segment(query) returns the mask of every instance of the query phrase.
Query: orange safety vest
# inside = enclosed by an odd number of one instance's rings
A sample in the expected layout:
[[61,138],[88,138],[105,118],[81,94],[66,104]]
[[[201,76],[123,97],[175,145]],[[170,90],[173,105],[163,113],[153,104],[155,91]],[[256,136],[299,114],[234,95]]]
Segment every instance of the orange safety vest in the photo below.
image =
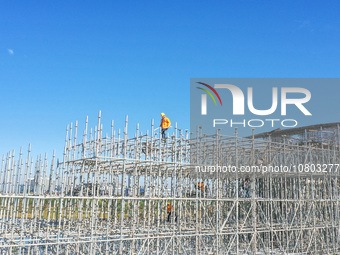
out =
[[170,212],[171,210],[171,205],[169,203],[167,206],[167,212]]
[[204,190],[204,183],[203,182],[198,182],[197,184],[199,190],[200,187],[203,192]]
[[165,117],[161,119],[161,127],[162,129],[167,128],[169,128],[171,124],[170,120],[166,117]]

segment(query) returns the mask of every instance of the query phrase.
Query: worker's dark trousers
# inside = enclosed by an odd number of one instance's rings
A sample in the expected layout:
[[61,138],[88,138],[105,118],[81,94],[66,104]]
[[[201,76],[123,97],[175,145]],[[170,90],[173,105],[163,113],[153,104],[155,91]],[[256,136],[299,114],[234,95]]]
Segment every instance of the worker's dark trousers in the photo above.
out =
[[[171,212],[168,212],[168,220],[167,218],[168,222],[170,222],[171,214]],[[175,220],[177,223],[177,214],[175,213],[174,212],[175,216]]]
[[165,128],[166,129],[161,129],[162,138],[166,138],[166,133],[167,129]]

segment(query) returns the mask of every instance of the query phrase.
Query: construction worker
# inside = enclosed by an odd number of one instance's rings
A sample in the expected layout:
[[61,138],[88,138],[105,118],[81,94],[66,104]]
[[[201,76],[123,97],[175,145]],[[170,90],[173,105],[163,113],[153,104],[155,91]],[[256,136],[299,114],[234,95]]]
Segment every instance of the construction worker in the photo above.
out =
[[248,198],[249,198],[250,192],[249,193],[250,185],[250,176],[247,176],[243,184],[243,188],[245,197]]
[[261,165],[265,162],[265,158],[263,157],[259,159],[258,158],[256,164],[259,166],[263,166]]
[[202,181],[203,182],[199,182],[197,183],[197,187],[199,190],[200,188],[203,193],[204,189],[204,182]]
[[[174,211],[174,209],[170,202],[168,202],[167,205],[167,210],[168,216],[167,221],[170,222],[171,214],[172,211]],[[177,223],[177,216],[175,212],[175,220]]]
[[168,202],[167,205],[167,209],[168,219],[167,217],[168,222],[170,222],[171,212],[172,207],[170,202]]
[[160,126],[161,130],[162,138],[165,139],[166,137],[166,132],[170,126],[171,124],[171,123],[169,119],[169,118],[166,117],[164,113],[161,113],[161,117],[162,117]]

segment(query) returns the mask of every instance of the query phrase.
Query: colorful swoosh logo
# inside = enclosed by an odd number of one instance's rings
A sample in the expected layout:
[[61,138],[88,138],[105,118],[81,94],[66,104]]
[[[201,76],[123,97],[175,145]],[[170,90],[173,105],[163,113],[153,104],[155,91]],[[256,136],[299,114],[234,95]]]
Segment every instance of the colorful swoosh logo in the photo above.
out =
[[[214,88],[207,84],[200,82],[196,82],[198,83],[205,86],[210,89],[210,90],[214,92],[214,93],[217,97],[218,98],[221,105],[222,107],[222,103],[221,99],[219,95]],[[202,90],[206,92],[213,100],[215,104],[216,105],[217,105],[216,101],[214,97],[211,92],[206,89],[198,87],[197,88]]]

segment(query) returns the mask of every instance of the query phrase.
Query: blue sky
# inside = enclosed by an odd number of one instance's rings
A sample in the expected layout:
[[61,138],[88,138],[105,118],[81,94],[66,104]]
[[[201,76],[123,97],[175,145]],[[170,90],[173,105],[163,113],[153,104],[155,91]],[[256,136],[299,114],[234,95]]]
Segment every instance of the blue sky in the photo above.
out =
[[[161,111],[165,113],[182,128],[189,128],[189,86],[191,77],[339,77],[340,33],[339,1],[0,1],[0,155],[12,149],[18,149],[31,143],[35,153],[49,152],[54,148],[61,152],[67,124],[78,119],[82,128],[87,114],[93,127],[97,121],[98,110],[102,111],[104,131],[110,132],[110,122],[113,118],[117,127],[123,128],[125,115],[129,114],[129,124],[131,133],[139,121],[142,130],[149,128],[152,117],[159,121]],[[330,97],[338,100],[336,93],[324,92],[325,103]]]

